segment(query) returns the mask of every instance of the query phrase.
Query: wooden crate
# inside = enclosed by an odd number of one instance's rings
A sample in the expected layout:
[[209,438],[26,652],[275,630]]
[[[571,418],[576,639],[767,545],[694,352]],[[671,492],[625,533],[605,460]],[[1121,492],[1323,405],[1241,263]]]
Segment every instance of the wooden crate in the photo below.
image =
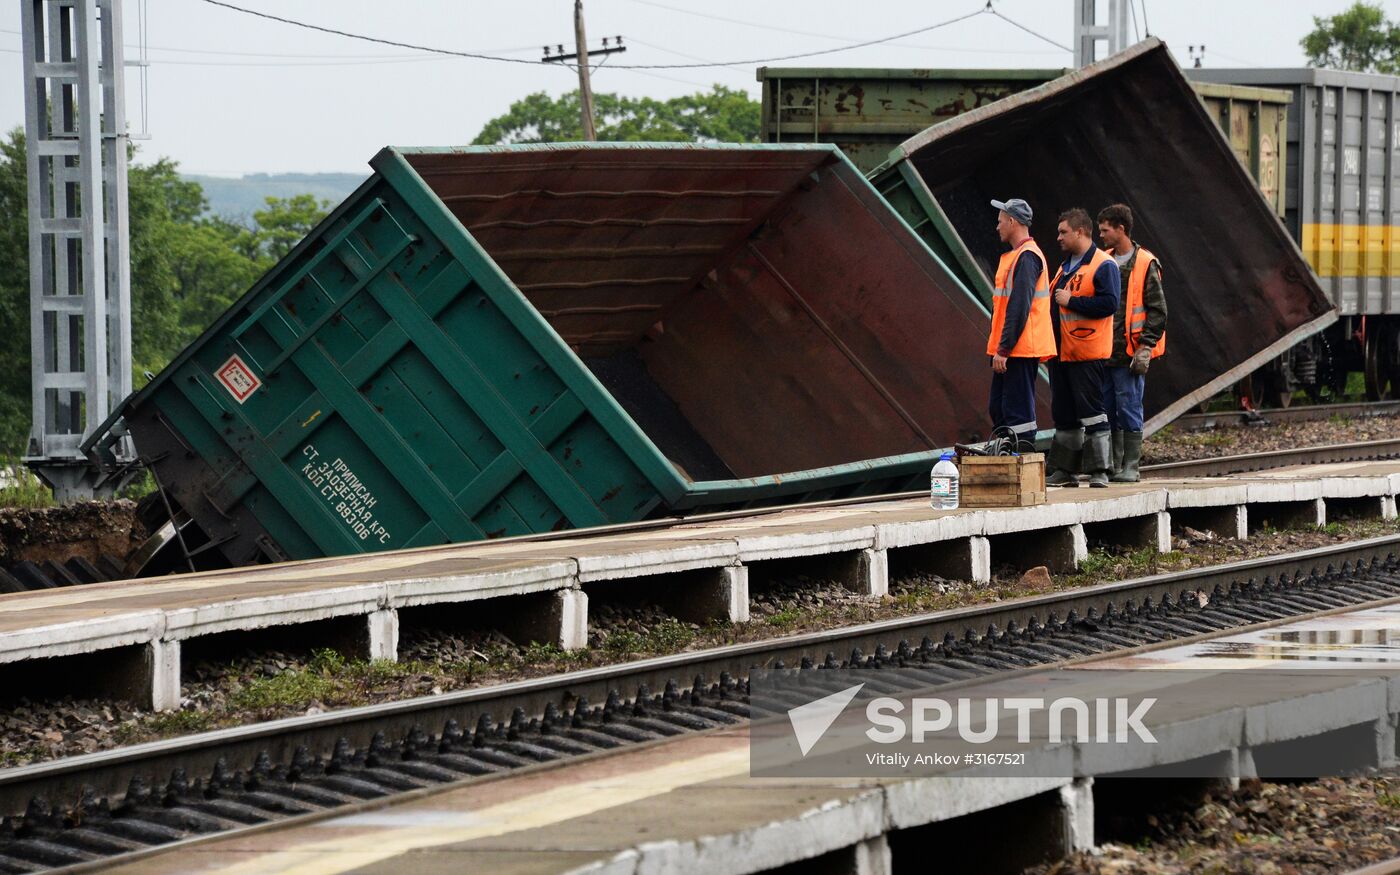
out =
[[960,507],[973,508],[1030,506],[1044,503],[1046,499],[1045,470],[1044,454],[1032,453],[1018,456],[965,456],[960,459]]

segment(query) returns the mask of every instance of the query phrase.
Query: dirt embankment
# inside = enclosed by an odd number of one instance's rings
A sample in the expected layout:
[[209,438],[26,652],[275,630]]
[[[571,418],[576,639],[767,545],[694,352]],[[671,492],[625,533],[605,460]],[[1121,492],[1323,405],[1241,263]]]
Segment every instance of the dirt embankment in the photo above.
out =
[[7,567],[22,561],[41,562],[48,560],[61,563],[77,556],[95,563],[102,554],[124,559],[147,535],[135,516],[136,503],[129,500],[79,502],[68,506],[45,508],[0,508],[0,567]]

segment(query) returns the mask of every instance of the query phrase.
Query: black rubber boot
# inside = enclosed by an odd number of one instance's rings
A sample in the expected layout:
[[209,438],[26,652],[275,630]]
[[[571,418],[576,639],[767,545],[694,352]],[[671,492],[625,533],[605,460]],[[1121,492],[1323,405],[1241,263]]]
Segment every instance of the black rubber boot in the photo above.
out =
[[1046,486],[1078,486],[1077,474],[1084,446],[1084,433],[1082,429],[1068,430],[1056,429],[1046,461],[1047,471]]
[[1102,431],[1086,435],[1083,446],[1082,469],[1090,475],[1089,486],[1094,487],[1107,487],[1109,483],[1109,470],[1112,454],[1112,439],[1110,431]]
[[1143,436],[1142,432],[1124,432],[1123,437],[1123,447],[1124,451],[1122,465],[1112,477],[1113,482],[1131,483],[1140,481],[1140,466]]

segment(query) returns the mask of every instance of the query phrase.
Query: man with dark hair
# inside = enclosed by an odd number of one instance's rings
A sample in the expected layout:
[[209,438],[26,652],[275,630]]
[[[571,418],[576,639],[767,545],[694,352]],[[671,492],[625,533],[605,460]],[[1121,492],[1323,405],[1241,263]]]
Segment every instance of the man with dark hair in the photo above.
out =
[[1015,452],[1032,452],[1037,428],[1034,391],[1039,364],[1056,354],[1050,319],[1046,260],[1028,230],[1033,214],[1026,200],[1013,198],[1005,201],[990,201],[998,211],[997,232],[1001,241],[1011,248],[1001,256],[995,279],[992,322],[986,350],[993,371],[989,404],[989,412],[998,437],[1008,438]]
[[1093,226],[1087,211],[1077,207],[1060,214],[1057,239],[1066,257],[1051,284],[1053,291],[1052,323],[1059,356],[1051,362],[1052,410],[1056,430],[1047,461],[1047,485],[1078,486],[1078,473],[1088,473],[1091,487],[1108,486],[1111,460],[1111,438],[1103,400],[1104,364],[1112,352],[1112,324],[1120,293],[1120,277],[1116,263],[1092,244]]
[[1105,406],[1110,419],[1114,462],[1113,482],[1135,482],[1139,480],[1144,418],[1143,399],[1145,376],[1151,360],[1164,352],[1167,311],[1160,263],[1155,255],[1132,240],[1133,214],[1126,204],[1113,204],[1101,210],[1097,216],[1101,239],[1125,279],[1122,299],[1114,315],[1112,353],[1105,367]]

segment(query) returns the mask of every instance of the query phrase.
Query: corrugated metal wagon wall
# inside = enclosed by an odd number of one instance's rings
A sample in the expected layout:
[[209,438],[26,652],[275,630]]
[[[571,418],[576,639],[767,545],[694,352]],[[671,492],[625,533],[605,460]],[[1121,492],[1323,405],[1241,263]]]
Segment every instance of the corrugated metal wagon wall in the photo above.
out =
[[1025,197],[1037,212],[1033,232],[1046,254],[1058,252],[1055,236],[1056,214],[1080,205],[1093,212],[1116,200],[1130,204],[1136,217],[1135,238],[1163,258],[1170,313],[1166,356],[1154,364],[1147,386],[1148,431],[1154,430],[1337,318],[1298,249],[1160,41],[1153,38],[1098,64],[934,126],[898,147],[876,179],[910,168],[956,234],[948,244],[988,276],[1001,249],[987,203],[990,198]]
[[1286,222],[1325,289],[1343,315],[1400,314],[1400,154],[1400,77],[1308,68],[1285,69],[1207,69],[1187,71],[1194,80],[1290,89],[1294,97],[1287,128],[1287,160],[1284,170]]

